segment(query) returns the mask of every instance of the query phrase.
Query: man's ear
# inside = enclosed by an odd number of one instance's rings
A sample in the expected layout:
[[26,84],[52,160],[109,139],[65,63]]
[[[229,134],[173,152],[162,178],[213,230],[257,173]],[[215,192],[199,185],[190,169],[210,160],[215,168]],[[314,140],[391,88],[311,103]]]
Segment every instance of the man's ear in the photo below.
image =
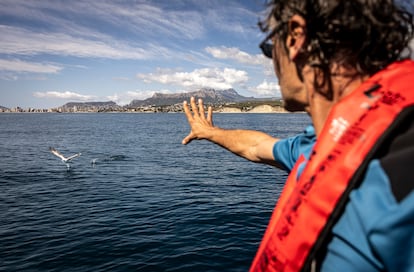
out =
[[304,18],[302,16],[295,14],[296,15],[292,16],[288,23],[289,32],[286,41],[286,46],[288,49],[289,54],[289,58],[292,60],[296,57],[304,45],[306,38],[306,31],[305,33],[306,26],[306,22]]

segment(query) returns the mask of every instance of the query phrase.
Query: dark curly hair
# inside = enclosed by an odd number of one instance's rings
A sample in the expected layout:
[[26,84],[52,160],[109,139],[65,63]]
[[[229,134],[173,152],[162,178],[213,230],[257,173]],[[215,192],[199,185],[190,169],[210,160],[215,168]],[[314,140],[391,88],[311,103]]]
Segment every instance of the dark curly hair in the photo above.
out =
[[294,13],[301,15],[307,22],[306,34],[307,38],[307,45],[304,50],[305,62],[310,65],[310,60],[318,60],[317,66],[320,70],[325,80],[321,85],[329,83],[330,73],[330,65],[334,62],[349,67],[355,68],[360,75],[372,75],[397,60],[411,57],[409,43],[413,37],[414,27],[413,16],[391,0],[270,0],[265,3],[268,8],[266,17],[259,24],[265,32],[273,31],[275,22],[279,30],[275,34],[279,39],[286,40],[288,33],[288,21]]

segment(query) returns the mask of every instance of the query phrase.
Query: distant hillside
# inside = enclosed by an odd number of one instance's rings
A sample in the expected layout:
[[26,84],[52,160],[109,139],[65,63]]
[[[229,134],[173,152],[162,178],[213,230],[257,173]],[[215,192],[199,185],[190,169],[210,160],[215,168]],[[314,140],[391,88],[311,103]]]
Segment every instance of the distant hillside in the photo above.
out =
[[5,110],[3,111],[8,110],[9,110],[9,108],[1,106],[0,105],[0,110],[2,111]]
[[122,109],[122,107],[116,104],[116,103],[112,101],[108,101],[106,102],[71,102],[67,103],[61,107],[63,110],[68,111],[79,111],[117,111]]
[[61,107],[65,107],[69,108],[74,107],[95,107],[112,106],[117,106],[117,104],[116,103],[112,101],[107,101],[109,102],[71,102],[67,103]]
[[236,102],[251,101],[256,99],[252,97],[247,97],[240,95],[233,89],[223,90],[205,89],[201,89],[193,92],[184,93],[166,94],[156,93],[150,98],[143,100],[133,100],[127,107],[131,108],[145,106],[151,106],[149,105],[157,106],[172,105],[176,104],[181,103],[185,100],[189,101],[192,96],[198,98],[202,98],[205,104],[218,104]]

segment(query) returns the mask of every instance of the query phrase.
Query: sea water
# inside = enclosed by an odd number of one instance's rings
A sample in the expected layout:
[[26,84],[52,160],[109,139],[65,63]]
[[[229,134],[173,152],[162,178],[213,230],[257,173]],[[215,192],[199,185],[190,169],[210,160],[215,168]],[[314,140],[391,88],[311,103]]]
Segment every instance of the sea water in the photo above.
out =
[[[246,271],[252,261],[287,174],[277,168],[249,162],[207,141],[194,141],[185,146],[180,143],[190,130],[184,114],[81,113],[71,114],[5,114],[0,114],[0,271]],[[288,137],[302,131],[310,121],[306,114],[215,114],[214,119],[215,125],[225,128],[259,129],[276,137]],[[66,156],[81,152],[81,156],[74,159],[69,168],[49,151],[49,147],[54,147]]]

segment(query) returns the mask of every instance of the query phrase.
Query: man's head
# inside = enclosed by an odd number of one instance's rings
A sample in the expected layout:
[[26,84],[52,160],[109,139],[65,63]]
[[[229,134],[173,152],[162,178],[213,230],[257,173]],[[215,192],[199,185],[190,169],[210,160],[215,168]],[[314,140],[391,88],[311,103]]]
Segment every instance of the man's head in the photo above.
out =
[[294,62],[289,57],[284,43],[279,39],[274,39],[274,29],[260,45],[261,48],[265,56],[273,60],[274,70],[279,82],[284,103],[284,108],[289,111],[293,112],[298,111],[305,111],[309,112],[309,105],[306,90],[296,66]]
[[[276,40],[281,41],[287,54],[295,63],[297,68],[303,77],[303,67],[307,66],[315,68],[318,78],[314,80],[315,90],[321,89],[330,90],[332,85],[331,78],[335,73],[335,69],[340,66],[352,71],[359,76],[368,76],[377,72],[396,60],[409,56],[410,52],[408,45],[413,36],[414,27],[412,16],[390,0],[273,0],[268,3],[269,10],[267,18],[262,22],[265,30],[273,34]],[[329,99],[331,94],[329,90],[325,95]]]
[[286,51],[284,50],[283,45],[280,41],[275,40],[273,45],[271,49],[274,69],[279,82],[280,87],[284,103],[284,108],[289,111],[293,112],[298,111],[309,111],[308,107],[309,105],[306,91],[305,86],[300,78],[300,74],[296,67],[294,63],[289,57]]

